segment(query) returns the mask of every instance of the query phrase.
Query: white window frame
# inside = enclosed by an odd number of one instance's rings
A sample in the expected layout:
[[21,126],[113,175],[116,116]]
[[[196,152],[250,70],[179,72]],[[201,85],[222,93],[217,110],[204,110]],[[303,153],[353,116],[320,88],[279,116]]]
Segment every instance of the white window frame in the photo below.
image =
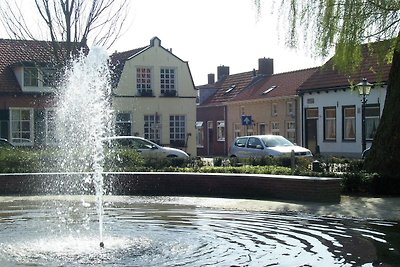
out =
[[[125,129],[125,126],[128,126],[130,129],[129,135],[133,134],[132,133],[133,127],[132,118],[132,114],[129,112],[119,112],[116,114],[115,121],[115,129],[117,129],[120,127]],[[128,117],[127,121],[125,118],[119,118],[118,114],[119,115],[126,115],[122,117]],[[121,124],[122,126],[122,127],[120,126]]]
[[199,148],[203,148],[204,146],[205,137],[204,130],[204,125],[203,127],[204,122],[202,121],[197,121],[196,124],[196,146]]
[[152,91],[153,89],[153,81],[152,83],[153,75],[153,71],[151,67],[145,66],[140,66],[136,67],[136,88],[139,93],[143,92],[144,91]]
[[271,122],[271,134],[274,135],[280,135],[280,127],[279,122]]
[[[343,140],[346,141],[355,141],[356,139],[356,107],[354,106],[344,106],[343,109],[343,126],[342,124],[343,132]],[[350,111],[351,109],[353,114],[349,115],[347,111]]]
[[[265,123],[260,123],[259,125],[259,129],[258,134],[263,135],[267,134],[267,124]],[[263,132],[262,130],[263,128]]]
[[287,121],[286,124],[286,135],[287,139],[291,141],[292,143],[296,143],[296,125],[295,121]]
[[170,143],[173,143],[177,141],[183,142],[183,144],[185,144],[186,134],[186,115],[170,115],[169,117],[170,137]]
[[38,87],[39,85],[39,72],[37,68],[35,67],[24,67],[23,70],[23,85],[27,87]]
[[[34,138],[34,134],[33,129],[34,131],[33,108],[10,108],[10,140],[13,144],[17,144],[19,146],[32,146]],[[26,115],[21,113],[24,112],[29,111],[29,118],[21,118]]]
[[292,116],[296,115],[294,113],[294,106],[293,102],[289,101],[288,103],[287,101],[287,114],[288,116]]
[[221,121],[217,121],[217,141],[225,141],[225,121],[219,120]]
[[[371,105],[366,105],[365,110],[366,115],[365,118],[365,124],[366,140],[368,141],[372,141],[376,133],[376,131],[380,122],[380,108],[379,104],[369,104]],[[376,114],[370,115],[369,114],[371,109],[375,109],[377,112]]]
[[145,115],[144,116],[144,138],[154,142],[158,144],[161,144],[161,126],[162,128],[161,121],[161,116],[158,114],[147,114]]
[[[327,141],[336,141],[337,135],[336,122],[337,114],[336,107],[325,107],[324,110],[324,140]],[[330,116],[333,114],[328,114],[329,111],[334,111],[334,116]]]
[[241,123],[233,123],[233,134],[234,138],[242,136],[241,135],[241,129],[242,127]]
[[45,109],[45,141],[46,145],[53,145],[57,144],[56,127],[56,115],[57,117],[56,110],[54,109]]
[[165,67],[160,69],[160,84],[161,94],[167,94],[170,92],[176,92],[177,90],[176,85],[177,87],[177,81],[176,74],[177,76],[176,69],[177,68],[170,68]]
[[271,115],[273,116],[277,116],[278,114],[278,104],[276,103],[272,103],[271,108]]

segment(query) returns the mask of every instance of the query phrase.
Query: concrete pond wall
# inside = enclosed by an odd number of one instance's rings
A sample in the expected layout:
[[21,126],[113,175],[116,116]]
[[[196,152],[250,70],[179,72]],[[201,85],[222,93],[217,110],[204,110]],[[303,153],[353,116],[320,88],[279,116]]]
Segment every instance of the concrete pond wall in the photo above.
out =
[[[176,196],[191,196],[214,197],[241,198],[267,200],[307,201],[336,203],[340,202],[340,178],[334,178],[257,174],[195,173],[147,172],[139,172],[135,173],[107,173],[103,174],[105,191],[114,195]],[[84,175],[93,175],[93,173],[37,173],[33,174],[0,174],[0,195],[27,195],[50,194],[93,194],[93,185],[88,178],[84,183]]]

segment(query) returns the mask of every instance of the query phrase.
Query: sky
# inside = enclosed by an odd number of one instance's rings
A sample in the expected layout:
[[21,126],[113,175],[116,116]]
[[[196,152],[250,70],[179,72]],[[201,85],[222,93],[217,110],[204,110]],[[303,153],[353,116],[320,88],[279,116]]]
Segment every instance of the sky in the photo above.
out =
[[261,10],[261,16],[257,17],[257,11],[253,0],[167,0],[131,0],[130,13],[125,32],[111,48],[110,52],[116,51],[121,52],[149,45],[150,39],[156,36],[161,39],[161,45],[167,49],[172,49],[172,53],[181,59],[188,62],[195,86],[206,84],[208,80],[208,73],[217,73],[217,67],[222,65],[229,66],[231,74],[239,73],[258,69],[258,58],[274,58],[274,73],[279,73],[319,66],[328,59],[316,58],[303,48],[293,49],[286,48],[284,40],[285,30],[284,26],[279,29],[277,15],[272,15],[266,3]]

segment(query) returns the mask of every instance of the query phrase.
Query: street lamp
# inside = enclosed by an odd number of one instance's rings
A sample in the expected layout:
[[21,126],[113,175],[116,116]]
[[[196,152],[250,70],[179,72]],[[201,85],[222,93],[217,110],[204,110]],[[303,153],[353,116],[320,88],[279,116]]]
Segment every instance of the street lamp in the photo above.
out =
[[366,78],[363,78],[362,82],[358,83],[356,86],[358,90],[360,96],[362,96],[362,101],[361,99],[362,105],[362,153],[366,148],[366,137],[365,108],[367,101],[367,97],[370,93],[370,92],[372,85],[373,84],[368,83]]

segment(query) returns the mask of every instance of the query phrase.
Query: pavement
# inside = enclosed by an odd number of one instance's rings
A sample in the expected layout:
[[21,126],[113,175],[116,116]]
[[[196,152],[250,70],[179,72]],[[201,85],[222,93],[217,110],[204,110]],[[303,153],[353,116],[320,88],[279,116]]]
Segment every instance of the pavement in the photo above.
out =
[[[220,199],[196,198],[196,205],[218,208],[258,211],[285,212],[296,212],[319,215],[320,216],[329,216],[343,218],[353,218],[376,219],[400,221],[400,197],[392,197],[378,198],[364,197],[342,196],[340,203],[334,204],[307,202],[291,202],[258,200],[236,199]],[[179,202],[184,203],[185,201],[181,199]]]

